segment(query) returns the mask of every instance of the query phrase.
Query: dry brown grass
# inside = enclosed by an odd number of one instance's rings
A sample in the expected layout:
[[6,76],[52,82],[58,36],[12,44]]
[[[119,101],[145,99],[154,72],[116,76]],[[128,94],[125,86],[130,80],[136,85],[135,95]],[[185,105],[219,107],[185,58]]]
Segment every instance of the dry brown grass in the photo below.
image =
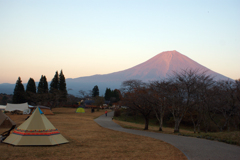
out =
[[[26,160],[31,159],[42,159],[46,160],[59,159],[130,159],[163,159],[172,160],[187,159],[184,154],[170,144],[154,139],[110,130],[101,127],[92,120],[105,112],[103,111],[92,113],[87,108],[85,114],[79,113],[75,113],[75,109],[57,108],[52,111],[57,114],[47,116],[48,118],[64,137],[70,141],[69,143],[56,146],[48,147],[39,146],[37,147],[18,147],[1,143],[0,146],[0,159],[22,159]],[[22,123],[27,116],[25,115],[9,115],[11,119],[15,121],[18,125]],[[0,129],[0,133],[1,133],[7,129]]]
[[[121,126],[125,128],[129,128],[143,130],[144,126],[145,126],[144,124],[140,124],[129,122],[116,120],[114,119],[113,121]],[[174,133],[174,129],[169,127],[163,127],[163,131],[161,131],[161,133],[172,134]],[[149,124],[149,128],[148,131],[155,132],[159,132],[159,127],[157,126],[150,126]],[[181,129],[181,132],[187,133],[191,134],[189,133],[192,133],[192,131],[184,130]]]
[[[180,131],[181,135],[194,137],[207,139],[212,140],[220,141],[223,142],[236,145],[240,145],[240,131],[222,132],[216,132],[202,133],[204,132],[198,133],[193,133],[193,131],[190,131],[185,129],[181,129]],[[123,127],[126,128],[141,130],[143,130],[144,126],[144,124],[140,124],[129,122],[116,120],[114,119],[113,121]],[[163,127],[163,131],[160,132],[158,126],[149,126],[149,130],[147,131],[153,132],[157,132],[169,134],[173,134],[177,135],[180,133],[174,133],[174,129],[172,128],[167,127]]]

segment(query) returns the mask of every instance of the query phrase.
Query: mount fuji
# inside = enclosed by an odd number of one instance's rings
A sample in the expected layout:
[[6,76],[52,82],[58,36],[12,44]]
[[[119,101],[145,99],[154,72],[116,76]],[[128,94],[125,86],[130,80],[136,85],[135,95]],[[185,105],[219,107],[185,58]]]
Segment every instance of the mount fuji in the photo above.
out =
[[185,69],[198,69],[201,71],[207,71],[206,74],[213,76],[215,80],[226,80],[231,79],[225,76],[215,72],[207,68],[196,62],[184,55],[174,50],[175,51],[167,51],[160,53],[152,58],[138,65],[128,69],[121,71],[108,74],[101,75],[97,75],[82,77],[71,79],[66,79],[67,84],[68,88],[71,88],[70,93],[75,91],[82,90],[88,90],[92,89],[96,85],[98,85],[101,94],[103,94],[106,88],[112,88],[110,89],[120,88],[121,83],[126,80],[133,79],[138,79],[146,82],[154,80],[158,80],[166,78],[173,73],[173,71],[177,72],[181,71]]

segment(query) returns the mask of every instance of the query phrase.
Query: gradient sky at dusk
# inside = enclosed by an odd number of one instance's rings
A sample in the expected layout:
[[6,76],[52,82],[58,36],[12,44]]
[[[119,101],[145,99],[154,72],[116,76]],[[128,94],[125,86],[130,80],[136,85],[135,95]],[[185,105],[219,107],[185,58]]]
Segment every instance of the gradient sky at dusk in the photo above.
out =
[[27,83],[31,76],[37,83],[42,75],[46,75],[48,81],[51,81],[56,71],[62,69],[66,78],[73,78],[98,74],[105,74],[127,69],[143,62],[164,51],[172,50],[176,50],[208,68],[214,71],[233,79],[240,78],[240,0],[180,0],[80,0],[0,0],[0,53],[1,57],[0,70],[0,83],[15,83],[19,75],[22,79],[23,83]]

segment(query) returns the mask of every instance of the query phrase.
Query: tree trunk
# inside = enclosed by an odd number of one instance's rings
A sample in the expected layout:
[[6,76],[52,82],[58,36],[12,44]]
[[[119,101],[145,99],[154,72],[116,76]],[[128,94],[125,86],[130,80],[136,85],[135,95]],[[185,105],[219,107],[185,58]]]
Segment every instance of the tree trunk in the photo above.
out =
[[144,130],[148,130],[149,118],[148,117],[144,117],[145,119],[145,126]]
[[159,130],[160,131],[162,131],[162,127],[160,125]]
[[191,118],[194,128],[194,133],[196,133],[196,125],[194,121],[193,116],[191,114]]
[[180,119],[178,118],[176,119],[175,120],[174,133],[179,133],[179,129]]
[[228,120],[227,125],[227,129],[229,133],[230,130],[230,120]]
[[198,133],[200,133],[200,124],[198,124]]
[[163,121],[163,114],[161,114],[159,126],[159,131],[162,131]]

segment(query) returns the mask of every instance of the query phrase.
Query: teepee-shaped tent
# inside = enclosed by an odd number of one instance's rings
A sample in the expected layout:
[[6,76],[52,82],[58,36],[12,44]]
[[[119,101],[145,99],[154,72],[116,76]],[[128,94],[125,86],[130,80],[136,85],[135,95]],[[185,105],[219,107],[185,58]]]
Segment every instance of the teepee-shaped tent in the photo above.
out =
[[54,115],[54,114],[50,109],[49,107],[39,105],[37,106],[33,106],[29,105],[29,107],[32,111],[32,113],[34,109],[38,107],[40,108],[42,112],[46,115]]
[[10,128],[14,125],[15,125],[17,124],[13,121],[6,115],[1,111],[0,112],[0,128]]
[[2,142],[7,143],[14,145],[55,145],[65,143],[69,142],[67,141],[52,124],[38,107],[36,109],[32,115],[23,123],[17,128],[15,129],[13,133],[8,136],[8,137]]

